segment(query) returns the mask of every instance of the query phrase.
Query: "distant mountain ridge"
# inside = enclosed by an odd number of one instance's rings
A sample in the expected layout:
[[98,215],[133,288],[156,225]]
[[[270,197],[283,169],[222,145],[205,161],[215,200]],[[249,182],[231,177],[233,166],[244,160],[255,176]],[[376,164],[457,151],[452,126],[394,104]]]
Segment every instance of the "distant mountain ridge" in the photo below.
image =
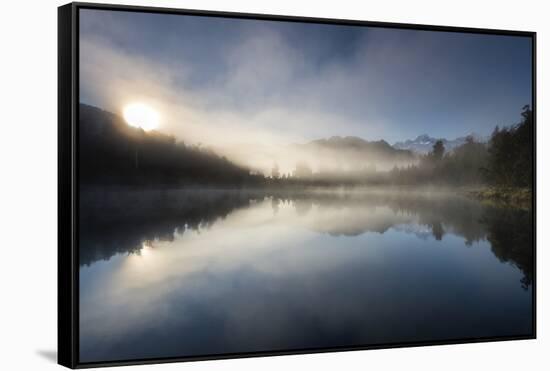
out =
[[408,140],[400,142],[396,142],[393,146],[393,148],[401,150],[409,150],[421,154],[425,154],[431,151],[435,143],[439,140],[443,142],[446,152],[451,151],[455,148],[464,144],[469,136],[471,136],[478,142],[486,143],[489,139],[473,132],[472,134],[449,140],[445,138],[435,138],[425,134],[419,135],[413,140]]
[[353,136],[348,136],[344,137],[338,136],[331,136],[333,137],[314,140],[304,144],[296,145],[302,148],[313,148],[318,150],[333,151],[339,151],[340,153],[351,152],[366,155],[373,160],[387,159],[398,160],[408,160],[413,158],[413,153],[409,150],[392,147],[389,143],[384,140],[372,141],[368,141],[359,137]]
[[295,154],[297,160],[301,160],[310,165],[314,168],[325,173],[333,171],[364,171],[365,169],[375,167],[380,170],[386,170],[396,166],[404,166],[415,162],[418,158],[412,151],[394,148],[386,140],[370,141],[354,136],[332,136],[332,137],[313,140],[302,144],[294,144],[289,147]]

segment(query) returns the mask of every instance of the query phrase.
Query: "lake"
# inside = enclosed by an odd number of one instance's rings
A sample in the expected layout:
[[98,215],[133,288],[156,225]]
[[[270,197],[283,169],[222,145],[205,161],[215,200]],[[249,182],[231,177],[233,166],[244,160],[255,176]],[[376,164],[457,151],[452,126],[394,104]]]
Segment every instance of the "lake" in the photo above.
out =
[[84,190],[80,197],[80,342],[80,362],[209,355],[228,353],[307,349],[529,335],[533,332],[532,304],[533,238],[531,211],[487,205],[449,192],[438,192],[391,190],[271,192],[265,191],[119,191]]

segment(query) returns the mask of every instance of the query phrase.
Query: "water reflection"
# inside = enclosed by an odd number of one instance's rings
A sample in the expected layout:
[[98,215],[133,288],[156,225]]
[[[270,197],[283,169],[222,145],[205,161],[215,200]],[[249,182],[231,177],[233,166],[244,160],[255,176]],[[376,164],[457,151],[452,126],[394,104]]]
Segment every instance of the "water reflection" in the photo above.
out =
[[307,348],[490,336],[523,335],[531,333],[532,224],[530,211],[497,208],[445,193],[361,192],[350,193],[324,192],[281,193],[204,191],[200,192],[95,192],[81,194],[80,289],[81,361],[161,357]]
[[252,199],[252,195],[239,192],[207,191],[186,192],[175,190],[151,191],[124,191],[95,189],[97,190],[84,190],[80,195],[80,245],[79,252],[80,264],[88,265],[100,259],[107,260],[117,253],[138,253],[144,243],[152,240],[173,241],[174,233],[207,228],[218,219],[222,219],[237,208],[246,207]]
[[[275,195],[257,192],[198,191],[138,191],[130,192],[104,191],[82,192],[80,262],[87,266],[100,258],[106,260],[118,253],[139,253],[144,243],[155,240],[173,241],[175,233],[183,233],[187,230],[208,229],[212,224],[238,209],[244,208],[263,200],[269,200],[275,216],[278,212],[280,205],[291,205],[298,216],[304,219],[300,223],[315,231],[337,236],[357,236],[366,232],[385,232],[392,227],[425,238],[429,235],[440,241],[446,233],[462,237],[466,246],[471,246],[473,242],[485,239],[489,240],[494,254],[503,262],[509,262],[520,268],[524,274],[523,285],[528,286],[532,281],[533,260],[532,247],[532,216],[530,210],[505,208],[487,205],[455,195],[426,193],[378,192],[335,193],[331,192],[287,193]],[[308,219],[308,214],[315,205],[317,215]]]

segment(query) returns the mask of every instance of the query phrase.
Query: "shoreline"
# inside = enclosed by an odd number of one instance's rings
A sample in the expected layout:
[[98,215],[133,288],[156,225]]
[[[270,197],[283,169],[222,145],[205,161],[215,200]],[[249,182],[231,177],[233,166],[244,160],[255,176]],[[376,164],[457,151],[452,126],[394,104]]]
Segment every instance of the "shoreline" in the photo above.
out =
[[476,185],[478,186],[449,187],[433,185],[413,186],[393,185],[383,186],[337,186],[333,187],[321,186],[287,186],[247,187],[224,187],[208,185],[199,185],[195,184],[183,186],[150,186],[146,187],[134,186],[117,186],[81,185],[80,194],[109,193],[127,192],[131,193],[148,192],[159,192],[163,194],[177,192],[185,193],[200,193],[222,194],[227,192],[232,193],[256,195],[263,195],[268,194],[276,196],[291,194],[328,194],[339,195],[348,194],[352,195],[369,194],[373,195],[380,194],[386,194],[394,192],[400,193],[404,192],[413,195],[437,197],[439,195],[455,195],[499,207],[508,207],[526,209],[532,209],[532,190],[527,187],[509,187]]
[[496,206],[507,207],[511,207],[525,209],[532,209],[532,189],[527,187],[513,187],[491,186],[486,186],[478,188],[465,190],[464,194],[469,197],[480,201],[480,202],[492,204]]

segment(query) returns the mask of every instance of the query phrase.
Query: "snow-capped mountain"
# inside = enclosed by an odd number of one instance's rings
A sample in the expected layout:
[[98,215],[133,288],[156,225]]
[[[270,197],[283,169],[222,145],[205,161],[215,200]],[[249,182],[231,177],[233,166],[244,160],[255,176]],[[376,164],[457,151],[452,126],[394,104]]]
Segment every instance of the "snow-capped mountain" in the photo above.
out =
[[[425,154],[431,151],[435,143],[439,140],[443,141],[444,146],[446,151],[450,151],[459,146],[465,143],[468,136],[459,137],[454,139],[450,140],[443,138],[437,138],[431,137],[426,134],[422,134],[417,137],[413,140],[408,140],[401,142],[396,142],[393,146],[394,148],[404,150],[410,150],[421,154]],[[474,133],[470,136],[473,136],[476,141],[481,142],[486,142],[487,138]]]

